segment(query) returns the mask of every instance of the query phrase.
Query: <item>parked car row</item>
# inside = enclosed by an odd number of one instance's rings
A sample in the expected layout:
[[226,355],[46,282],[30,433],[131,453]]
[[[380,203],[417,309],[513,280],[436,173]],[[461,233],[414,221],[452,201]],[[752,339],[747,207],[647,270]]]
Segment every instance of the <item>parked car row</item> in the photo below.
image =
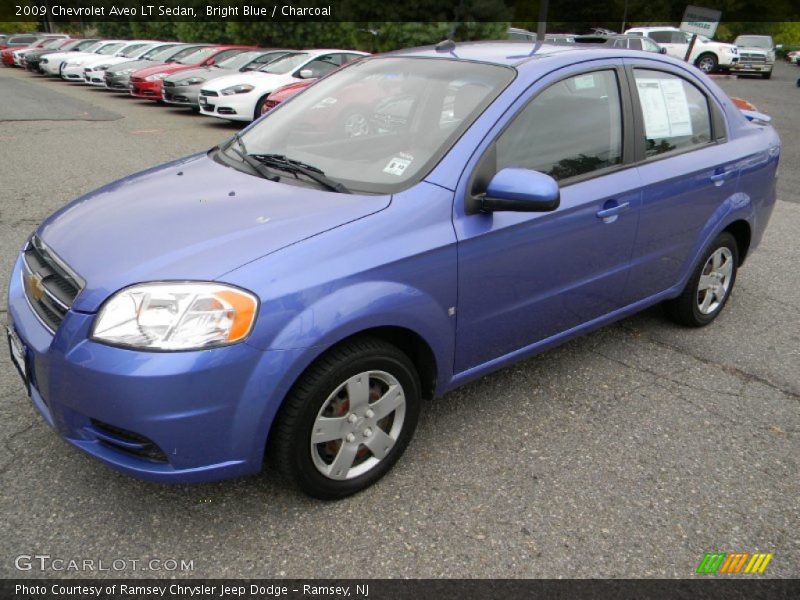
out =
[[[774,44],[772,37],[767,35],[739,35],[732,44],[714,41],[704,36],[698,36],[692,46],[692,36],[676,27],[668,26],[630,27],[622,35],[606,29],[596,28],[592,34],[581,36],[573,34],[553,33],[545,35],[545,41],[560,44],[585,43],[604,43],[610,46],[664,53],[683,60],[689,55],[689,61],[703,71],[709,73],[720,70],[741,74],[760,74],[762,78],[769,79],[773,71],[776,51],[783,46]],[[510,28],[507,33],[509,39],[536,41],[536,34],[522,29]],[[788,53],[786,59],[796,63],[800,53]]]
[[42,75],[59,77],[65,81],[98,87],[140,98],[189,108],[203,115],[227,120],[248,122],[257,118],[279,103],[272,95],[282,86],[291,85],[290,89],[276,96],[285,100],[319,78],[368,53],[353,50],[331,49],[297,50],[203,43],[182,43],[151,40],[128,40],[70,39],[63,36],[55,37],[47,35],[25,37],[26,46],[15,43],[2,51],[2,62],[7,66],[21,67]]

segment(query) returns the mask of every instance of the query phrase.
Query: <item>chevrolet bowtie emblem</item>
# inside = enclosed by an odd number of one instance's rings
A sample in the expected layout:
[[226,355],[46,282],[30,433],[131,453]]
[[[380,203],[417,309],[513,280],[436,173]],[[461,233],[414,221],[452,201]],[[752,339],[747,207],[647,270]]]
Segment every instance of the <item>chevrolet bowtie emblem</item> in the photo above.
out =
[[40,302],[45,292],[42,276],[37,273],[28,273],[25,277],[25,283],[29,296],[38,302]]

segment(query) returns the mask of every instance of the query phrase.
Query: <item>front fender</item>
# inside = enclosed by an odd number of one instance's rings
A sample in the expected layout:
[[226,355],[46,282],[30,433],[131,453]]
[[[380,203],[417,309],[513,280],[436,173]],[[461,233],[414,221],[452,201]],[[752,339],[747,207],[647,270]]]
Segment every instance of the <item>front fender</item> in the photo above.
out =
[[455,318],[448,316],[448,308],[420,289],[392,281],[365,281],[343,287],[328,295],[322,296],[280,326],[264,350],[289,350],[301,348],[316,348],[316,355],[344,339],[365,330],[381,327],[398,327],[410,330],[418,335],[430,346],[436,359],[439,382],[450,380],[452,367],[455,332]]

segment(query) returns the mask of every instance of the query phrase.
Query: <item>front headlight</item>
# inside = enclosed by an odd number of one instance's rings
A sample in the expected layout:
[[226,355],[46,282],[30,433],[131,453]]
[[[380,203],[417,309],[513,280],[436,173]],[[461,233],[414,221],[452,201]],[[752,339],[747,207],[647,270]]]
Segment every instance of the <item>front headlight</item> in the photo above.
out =
[[201,77],[191,77],[180,81],[176,83],[176,85],[183,86],[194,85],[202,83],[206,81],[206,79]]
[[104,304],[97,317],[91,335],[92,339],[105,343],[147,350],[182,350],[201,349],[234,343],[246,337],[252,329],[257,309],[257,300],[255,296],[238,288],[221,284],[189,282],[183,283],[166,283],[137,284],[117,292]]
[[144,79],[147,81],[155,81],[162,80],[168,76],[168,73],[158,73],[149,76]]
[[98,65],[93,67],[91,70],[96,71],[102,71],[106,70],[111,66],[108,64],[104,64],[102,65]]
[[222,95],[230,95],[247,93],[253,90],[254,86],[247,84],[241,84],[222,89],[221,92]]
[[117,75],[127,75],[131,73],[136,69],[134,68],[129,68],[122,70],[115,73]]

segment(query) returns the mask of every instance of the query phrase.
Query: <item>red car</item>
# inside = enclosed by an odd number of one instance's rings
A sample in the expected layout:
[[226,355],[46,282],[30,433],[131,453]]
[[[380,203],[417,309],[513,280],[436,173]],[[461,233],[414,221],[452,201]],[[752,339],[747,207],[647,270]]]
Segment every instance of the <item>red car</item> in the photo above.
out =
[[148,67],[136,71],[131,75],[129,89],[132,96],[145,99],[159,101],[163,99],[162,90],[164,78],[178,72],[202,66],[209,66],[242,52],[255,48],[251,46],[225,45],[202,47],[195,52],[175,62]]
[[24,51],[37,49],[42,47],[45,43],[53,41],[54,38],[40,38],[28,46],[14,46],[6,48],[0,52],[0,56],[2,57],[2,63],[6,66],[14,67],[13,52],[18,51]]
[[268,98],[263,104],[261,114],[264,114],[282,102],[287,100],[314,83],[318,79],[305,79],[295,83],[291,83],[281,87],[269,94]]

